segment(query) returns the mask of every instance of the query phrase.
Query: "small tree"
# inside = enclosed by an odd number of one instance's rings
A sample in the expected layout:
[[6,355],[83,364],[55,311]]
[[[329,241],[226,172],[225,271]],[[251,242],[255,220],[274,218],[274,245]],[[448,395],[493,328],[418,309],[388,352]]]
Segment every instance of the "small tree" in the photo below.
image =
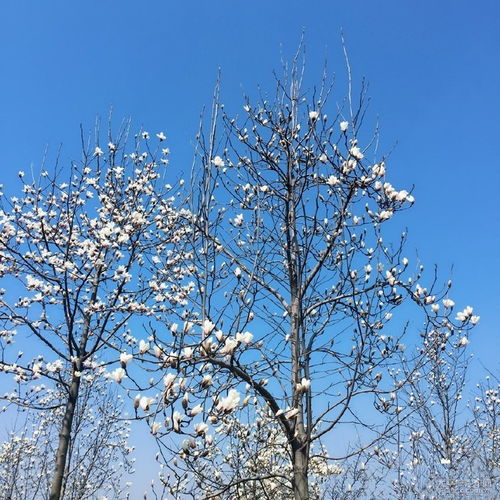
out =
[[[372,455],[375,460],[370,471],[373,475],[378,468],[383,478],[381,482],[383,494],[403,498],[411,498],[417,496],[424,498],[432,498],[435,485],[439,483],[441,495],[457,495],[460,481],[467,469],[471,450],[471,442],[467,435],[467,416],[464,411],[466,406],[462,398],[466,387],[466,377],[468,365],[467,335],[461,335],[451,342],[446,339],[437,342],[424,340],[426,361],[417,376],[411,377],[401,397],[407,407],[414,409],[406,418],[402,419],[393,438],[385,440],[383,446],[378,447]],[[455,304],[448,298],[443,301],[450,310]]]
[[[55,387],[64,411],[60,415],[60,427],[49,500],[57,500],[61,497],[75,417],[81,392],[81,382],[86,374],[108,376],[120,383],[127,375],[127,365],[140,350],[127,327],[129,319],[139,315],[152,316],[169,308],[180,292],[178,288],[171,294],[167,283],[170,270],[181,273],[177,260],[182,258],[182,251],[171,258],[171,242],[180,240],[184,232],[174,205],[171,186],[162,187],[161,169],[167,161],[168,149],[162,149],[163,133],[157,135],[158,148],[150,149],[147,131],[140,134],[127,152],[127,129],[114,141],[110,138],[106,153],[98,146],[85,146],[82,161],[71,165],[67,171],[61,169],[52,175],[44,171],[39,178],[26,181],[27,176],[21,171],[22,193],[20,197],[8,197],[2,194],[0,210],[0,279],[5,287],[0,294],[1,353],[0,370],[15,379],[11,389],[4,397],[9,403],[51,411],[54,400],[46,397],[46,388]],[[162,295],[148,285],[158,274],[162,276]],[[106,363],[119,363],[114,370],[106,372]],[[128,345],[132,346],[134,353],[123,351]],[[38,385],[42,380],[49,385]]]
[[[108,385],[97,379],[90,381],[83,379],[73,422],[66,466],[64,473],[61,497],[70,500],[79,500],[93,497],[99,492],[106,493],[106,497],[123,498],[124,492],[121,484],[123,473],[130,473],[132,469],[129,455],[132,450],[126,443],[130,431],[129,422],[123,419],[123,401],[115,391],[110,391]],[[46,401],[53,409],[49,410],[19,409],[14,428],[9,433],[9,439],[0,446],[0,494],[3,499],[49,499],[50,479],[54,469],[55,447],[57,445],[61,419],[63,415],[65,394],[48,391]]]
[[[190,493],[197,499],[202,491],[209,498],[209,491],[217,491],[216,497],[225,498],[236,498],[244,500],[283,498],[288,498],[293,494],[289,479],[292,473],[292,468],[287,441],[268,407],[256,408],[257,399],[248,404],[247,410],[238,415],[230,414],[221,419],[205,450],[204,461],[200,462],[195,439],[190,437],[183,441],[180,455],[182,465],[166,462],[160,479],[169,486],[169,493],[175,496]],[[333,476],[344,472],[338,466],[328,463],[326,450],[320,447],[312,456],[309,469],[311,496],[319,499]],[[203,425],[197,425],[198,436],[209,430]],[[192,478],[192,483],[186,482],[185,478]],[[175,480],[169,481],[169,473]]]
[[470,484],[478,488],[479,492],[497,498],[500,494],[500,384],[498,378],[488,375],[483,383],[478,383],[472,404],[469,405],[470,413],[467,426],[467,435],[470,445],[467,470],[470,478]]
[[480,497],[494,498],[498,493],[498,443],[499,429],[498,422],[499,408],[498,389],[488,376],[484,384],[478,384],[473,402],[467,402],[468,385],[466,381],[468,370],[467,336],[460,336],[456,341],[448,343],[445,349],[438,345],[428,352],[429,362],[424,368],[425,372],[411,381],[408,387],[408,405],[416,409],[399,426],[394,439],[385,440],[384,445],[364,455],[365,462],[372,461],[365,475],[370,478],[381,477],[379,481],[369,481],[365,494],[375,498],[385,497],[434,499],[439,498],[447,499]]
[[[260,478],[264,484],[272,476],[287,483],[290,499],[303,500],[314,497],[310,482],[311,465],[322,440],[328,440],[330,455],[322,454],[323,460],[341,459],[360,451],[335,443],[345,434],[363,439],[362,450],[391,432],[411,409],[402,404],[401,391],[427,361],[427,352],[437,344],[445,346],[456,328],[466,329],[478,320],[468,307],[456,323],[444,301],[449,287],[438,290],[434,279],[431,288],[421,286],[422,265],[412,272],[403,251],[405,232],[394,247],[384,241],[382,229],[415,201],[409,191],[396,189],[387,181],[387,158],[373,158],[377,136],[361,140],[365,89],[361,93],[359,107],[355,110],[351,96],[331,116],[327,105],[331,89],[325,78],[320,89],[307,95],[301,88],[302,74],[296,59],[290,72],[278,81],[274,100],[263,97],[256,106],[246,100],[243,119],[230,117],[220,103],[217,90],[209,134],[199,133],[199,169],[194,171],[192,201],[193,224],[192,249],[193,291],[181,317],[183,324],[167,322],[174,338],[155,337],[166,372],[162,407],[155,410],[164,414],[166,428],[157,434],[163,444],[188,462],[199,492],[198,471],[205,471],[213,438],[210,425],[224,426],[227,416],[237,412],[256,396],[287,444],[290,472],[284,478],[282,465]],[[226,491],[236,491],[245,481],[253,485],[260,479],[243,467],[244,477],[235,477],[232,485],[214,475],[202,488],[206,498],[223,497]],[[188,447],[162,437],[170,431],[191,436]],[[175,476],[176,488],[188,490],[191,475]],[[410,337],[408,317],[414,319],[419,336]],[[241,434],[239,447],[244,449],[251,437]],[[246,419],[252,426],[258,415]]]

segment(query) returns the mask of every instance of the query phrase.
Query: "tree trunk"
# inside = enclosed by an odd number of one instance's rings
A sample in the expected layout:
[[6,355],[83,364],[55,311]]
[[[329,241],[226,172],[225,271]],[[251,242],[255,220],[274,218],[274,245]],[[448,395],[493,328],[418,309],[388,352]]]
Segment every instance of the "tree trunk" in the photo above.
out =
[[295,447],[294,445],[293,450],[293,486],[294,500],[309,500],[308,474],[307,471],[307,447],[303,446]]
[[70,440],[73,421],[79,392],[80,382],[80,378],[73,374],[72,381],[70,386],[68,399],[66,403],[65,413],[62,423],[56,455],[56,462],[54,474],[51,485],[49,500],[60,500],[61,498],[63,481],[67,458],[69,444]]

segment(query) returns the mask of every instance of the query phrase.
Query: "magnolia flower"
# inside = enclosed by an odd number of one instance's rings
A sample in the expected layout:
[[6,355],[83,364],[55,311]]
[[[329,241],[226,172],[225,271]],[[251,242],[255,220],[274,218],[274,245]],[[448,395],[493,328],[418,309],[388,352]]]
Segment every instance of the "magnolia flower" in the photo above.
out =
[[120,361],[122,364],[123,365],[127,365],[133,358],[133,356],[134,355],[123,352],[120,355]]
[[377,177],[383,177],[385,174],[385,165],[384,163],[380,163],[373,166],[372,169],[373,174]]
[[357,160],[361,160],[364,156],[360,149],[356,146],[353,146],[350,150],[350,154]]
[[217,410],[222,411],[228,413],[232,411],[239,405],[240,399],[240,395],[238,391],[234,389],[230,389],[227,396],[219,401],[217,405]]
[[126,377],[126,373],[124,369],[120,367],[119,367],[109,374],[109,377],[116,381],[116,382],[121,383],[122,379]]
[[224,354],[229,355],[233,353],[236,348],[238,344],[237,340],[233,338],[227,338],[225,341],[223,348],[221,349],[221,353]]
[[194,429],[197,435],[201,436],[202,435],[206,434],[207,429],[208,431],[208,426],[206,423],[202,422],[201,422],[194,425]]
[[150,347],[150,344],[141,339],[139,343],[139,350],[140,354],[144,354],[149,351]]
[[328,159],[327,155],[324,153],[320,155],[319,160],[319,161],[323,163],[327,163]]
[[225,166],[225,164],[223,160],[220,156],[215,156],[211,161],[211,162],[215,167],[220,168],[221,168]]
[[233,220],[233,224],[238,227],[241,227],[243,223],[243,214],[238,214]]
[[103,152],[101,148],[100,147],[96,147],[94,153],[95,156],[99,156],[103,155]]
[[212,385],[213,378],[212,375],[208,374],[204,376],[201,383],[202,388],[206,389],[207,388]]
[[135,410],[137,410],[139,408],[141,396],[140,394],[137,394],[134,399],[134,401],[133,405]]
[[469,318],[472,316],[473,309],[471,306],[467,306],[462,312],[458,312],[456,318],[458,320],[464,322]]
[[151,405],[154,401],[154,398],[152,397],[142,396],[139,401],[139,405],[142,410],[147,411],[149,410]]
[[246,344],[250,344],[251,343],[253,339],[253,335],[249,332],[247,331],[243,333],[238,332],[235,336],[236,341],[241,342]]
[[173,423],[173,427],[174,431],[179,432],[180,430],[180,423],[183,419],[184,417],[185,416],[178,411],[175,411],[173,415],[173,420],[172,418]]
[[459,341],[458,343],[459,347],[466,347],[468,345],[469,341],[466,337],[462,337]]
[[170,389],[174,382],[176,378],[176,375],[173,373],[167,373],[163,380],[164,381],[164,385],[167,390]]
[[159,422],[154,422],[151,427],[151,431],[152,435],[156,435],[158,431],[159,431],[161,427],[161,423]]
[[477,315],[473,315],[471,318],[471,322],[474,326],[475,325],[479,322],[480,318],[481,317]]
[[339,183],[339,179],[333,175],[330,175],[327,180],[327,184],[332,187]]
[[347,121],[344,121],[340,122],[340,128],[341,132],[346,132],[348,128],[349,124]]
[[408,192],[406,190],[402,190],[398,192],[396,192],[395,197],[396,201],[404,201],[406,200],[408,196]]
[[110,142],[108,142],[108,146],[109,150],[113,152],[116,151],[116,145],[114,143]]
[[449,308],[450,309],[454,307],[455,303],[453,300],[446,298],[442,301],[445,308]]
[[234,275],[239,279],[241,277],[242,273],[241,269],[239,268],[241,267],[236,267],[236,269],[234,271]]
[[203,407],[199,404],[197,405],[191,409],[190,414],[191,417],[194,417],[199,414],[203,411]]
[[303,378],[302,378],[301,382],[296,384],[296,388],[298,392],[307,392],[309,389],[311,385],[311,381],[309,379]]
[[184,359],[188,359],[192,358],[193,354],[193,348],[189,347],[185,347],[183,350],[183,355]]
[[379,213],[378,216],[379,221],[382,221],[387,220],[392,217],[393,213],[393,211],[389,209],[390,210],[384,210]]
[[209,335],[213,330],[215,326],[215,324],[211,321],[209,319],[205,319],[203,322],[202,327],[202,337],[205,337]]
[[319,116],[319,112],[317,111],[310,111],[309,114],[309,118],[312,122],[313,121],[317,120]]
[[390,272],[392,271],[387,270],[386,273],[386,278],[389,285],[392,286],[396,283],[396,279],[394,275]]
[[158,133],[157,132],[156,137],[161,141],[167,140],[166,139],[166,137],[164,133],[162,132]]

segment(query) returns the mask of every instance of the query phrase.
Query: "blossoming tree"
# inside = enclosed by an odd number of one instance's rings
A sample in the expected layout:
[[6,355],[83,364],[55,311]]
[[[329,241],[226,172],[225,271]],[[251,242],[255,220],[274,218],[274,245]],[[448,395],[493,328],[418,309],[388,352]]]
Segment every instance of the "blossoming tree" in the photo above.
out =
[[[83,380],[99,375],[120,382],[127,377],[127,365],[141,352],[130,332],[128,322],[132,317],[153,315],[169,308],[181,292],[177,286],[170,294],[169,276],[182,273],[182,252],[172,254],[173,242],[181,240],[184,230],[175,206],[175,197],[171,186],[163,186],[161,173],[167,161],[168,149],[162,149],[163,133],[154,138],[155,148],[146,131],[135,138],[135,143],[128,147],[125,129],[114,143],[111,138],[105,153],[101,147],[84,147],[83,160],[51,175],[42,171],[40,177],[29,179],[21,171],[22,195],[13,197],[2,194],[0,213],[0,278],[3,287],[0,294],[0,337],[2,386],[8,389],[7,374],[12,380],[10,390],[2,396],[8,403],[41,410],[50,409],[53,401],[45,395],[49,388],[64,396],[61,401],[60,426],[49,500],[58,500],[61,496],[75,416]],[[158,275],[162,277],[162,294],[148,284]]]
[[[275,99],[262,98],[257,104],[245,103],[243,117],[230,117],[216,95],[209,134],[199,133],[199,168],[193,180],[192,207],[194,231],[191,236],[193,288],[179,322],[167,322],[174,339],[164,336],[155,339],[165,374],[163,396],[153,412],[158,423],[155,432],[163,448],[179,455],[178,466],[183,472],[164,477],[175,484],[174,493],[202,483],[205,498],[232,498],[248,483],[276,481],[287,483],[290,498],[301,500],[315,497],[309,477],[317,452],[327,461],[339,460],[372,445],[393,430],[412,409],[403,403],[402,390],[427,361],[427,352],[467,329],[478,320],[469,307],[455,318],[447,298],[449,285],[439,288],[433,278],[428,289],[421,284],[423,266],[411,265],[404,253],[405,232],[394,246],[384,241],[383,227],[394,227],[392,219],[415,202],[411,192],[394,187],[388,180],[388,159],[375,157],[376,137],[362,137],[364,90],[357,110],[351,98],[328,115],[331,88],[324,82],[319,90],[308,94],[301,89],[302,74],[296,61],[284,79],[277,82]],[[259,401],[258,407],[267,407],[272,429],[278,429],[286,446],[290,469],[280,466],[256,472],[244,467],[236,477],[222,470],[203,483],[212,448],[236,413],[251,427],[260,417],[256,414],[244,417],[252,397]],[[343,446],[346,436],[362,440],[360,447]],[[184,442],[166,437],[171,432],[187,436]],[[248,439],[243,432],[238,446],[245,447]]]
[[[497,498],[500,490],[500,473],[498,443],[500,432],[499,420],[500,408],[498,381],[493,382],[489,375],[484,383],[478,384],[472,401],[462,400],[462,393],[467,393],[467,386],[464,382],[467,367],[457,357],[437,370],[439,376],[435,378],[422,377],[420,386],[411,393],[416,411],[401,422],[395,435],[382,440],[377,447],[367,451],[343,464],[344,473],[330,482],[325,498],[338,499],[371,498],[420,498],[424,500],[433,500],[437,498]],[[453,366],[461,368],[456,372]]]
[[[124,498],[126,494],[122,483],[124,475],[132,472],[132,462],[130,456],[132,449],[127,443],[131,424],[123,417],[123,399],[114,391],[110,391],[109,384],[98,376],[91,380],[83,379],[73,421],[67,462],[63,480],[61,497],[70,500],[94,497],[99,491],[109,498]],[[9,439],[0,445],[0,498],[32,500],[49,498],[51,476],[54,469],[55,448],[58,442],[58,435],[66,397],[64,392],[59,393],[47,388],[44,404],[52,409],[43,410],[18,408],[14,426],[9,433]]]

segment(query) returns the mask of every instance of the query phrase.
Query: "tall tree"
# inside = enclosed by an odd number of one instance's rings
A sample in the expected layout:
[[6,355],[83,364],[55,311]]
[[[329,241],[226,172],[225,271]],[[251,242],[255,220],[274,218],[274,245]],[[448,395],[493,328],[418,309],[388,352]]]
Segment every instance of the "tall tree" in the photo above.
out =
[[[383,227],[394,233],[393,218],[415,202],[410,191],[396,188],[388,181],[388,158],[376,158],[377,135],[363,139],[365,86],[356,105],[351,94],[330,112],[331,88],[325,77],[320,88],[307,93],[302,88],[303,68],[296,59],[283,78],[278,79],[274,99],[263,97],[254,105],[246,99],[243,117],[230,117],[220,103],[217,88],[209,133],[199,132],[198,169],[194,169],[192,204],[193,223],[192,248],[193,289],[179,326],[171,320],[168,325],[175,338],[155,336],[166,369],[163,405],[154,409],[157,417],[163,412],[167,427],[157,433],[161,446],[190,459],[176,463],[186,472],[172,475],[172,493],[189,490],[203,474],[220,428],[254,396],[266,407],[287,446],[292,473],[283,477],[283,468],[275,468],[276,481],[287,481],[291,499],[302,500],[313,498],[310,481],[311,462],[325,442],[330,454],[322,457],[328,461],[355,454],[395,429],[411,408],[404,406],[401,391],[428,360],[427,351],[446,344],[457,329],[465,330],[478,319],[468,307],[456,321],[445,301],[449,286],[438,288],[434,277],[428,289],[420,284],[424,267],[410,264],[404,253],[405,231],[394,246],[384,240]],[[260,479],[252,473],[228,483],[222,467],[220,481],[214,474],[203,491],[206,498],[236,498],[245,481],[253,484]],[[165,436],[170,431],[191,436],[182,444]],[[358,449],[342,445],[351,437],[362,442]],[[243,422],[258,418],[242,416]],[[269,480],[268,470],[262,480]]]
[[[110,138],[106,147],[84,145],[82,160],[71,164],[67,169],[57,167],[53,175],[43,170],[38,179],[18,172],[22,183],[22,195],[13,197],[2,194],[0,212],[0,279],[4,287],[0,296],[0,325],[1,372],[14,378],[10,391],[4,396],[9,403],[38,409],[51,408],[53,401],[46,398],[46,390],[52,387],[64,395],[60,403],[63,407],[49,499],[58,500],[61,496],[75,416],[81,392],[82,381],[86,374],[108,376],[120,383],[127,375],[127,365],[135,354],[126,351],[128,344],[140,355],[128,328],[128,321],[134,316],[143,315],[150,316],[167,309],[176,299],[177,289],[170,295],[168,284],[169,269],[181,274],[181,267],[169,255],[171,241],[179,241],[184,230],[174,206],[175,202],[171,186],[163,186],[162,172],[167,161],[168,149],[162,147],[165,136],[162,132],[150,141],[147,131],[137,135],[131,145],[127,145],[128,127],[114,141]],[[149,284],[159,273],[162,277],[163,295],[159,295]],[[116,363],[110,372],[105,370],[112,362]]]

